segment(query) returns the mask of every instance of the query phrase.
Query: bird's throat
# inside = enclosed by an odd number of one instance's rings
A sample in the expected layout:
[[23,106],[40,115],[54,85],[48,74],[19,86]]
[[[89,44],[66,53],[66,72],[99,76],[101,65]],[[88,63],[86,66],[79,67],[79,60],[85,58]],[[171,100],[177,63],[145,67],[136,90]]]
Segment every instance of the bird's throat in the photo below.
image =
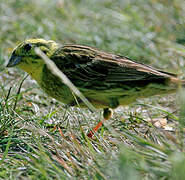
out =
[[37,67],[37,65],[30,67],[32,66],[25,66],[19,65],[19,67],[28,73],[33,79],[37,81],[38,84],[41,84],[42,79],[43,67],[43,66],[38,65]]

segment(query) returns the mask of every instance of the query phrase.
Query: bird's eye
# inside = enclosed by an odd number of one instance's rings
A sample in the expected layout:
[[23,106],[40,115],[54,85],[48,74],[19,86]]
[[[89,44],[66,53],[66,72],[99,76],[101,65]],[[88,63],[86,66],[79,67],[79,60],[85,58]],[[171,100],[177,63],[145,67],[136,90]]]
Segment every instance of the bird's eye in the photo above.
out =
[[42,53],[47,54],[47,51],[45,50],[42,51],[44,52]]
[[31,44],[27,44],[24,46],[24,50],[27,51],[31,50],[32,46]]

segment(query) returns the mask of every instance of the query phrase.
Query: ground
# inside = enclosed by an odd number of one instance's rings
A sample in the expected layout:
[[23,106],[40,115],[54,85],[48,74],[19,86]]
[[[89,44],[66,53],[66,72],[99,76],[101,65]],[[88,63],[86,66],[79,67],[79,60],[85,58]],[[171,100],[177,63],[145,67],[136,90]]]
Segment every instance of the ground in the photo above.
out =
[[38,38],[51,39],[62,44],[73,43],[92,46],[102,50],[126,56],[140,62],[148,64],[166,71],[179,74],[179,78],[184,78],[185,46],[185,2],[181,0],[158,0],[138,1],[130,0],[122,1],[104,0],[100,1],[96,0],[57,0],[53,1],[45,0],[38,1],[34,0],[27,1],[15,0],[1,0],[0,7],[0,82],[0,179],[129,179],[183,179],[185,170],[184,138],[185,114],[184,107],[185,101],[182,87],[176,94],[158,96],[139,100],[130,106],[115,108],[113,117],[104,124],[93,140],[86,137],[87,132],[102,119],[102,111],[91,113],[88,109],[84,109],[71,107],[66,109],[64,105],[49,97],[43,93],[34,80],[29,77],[21,84],[26,73],[18,69],[9,69],[5,67],[12,50],[18,43],[28,38]]

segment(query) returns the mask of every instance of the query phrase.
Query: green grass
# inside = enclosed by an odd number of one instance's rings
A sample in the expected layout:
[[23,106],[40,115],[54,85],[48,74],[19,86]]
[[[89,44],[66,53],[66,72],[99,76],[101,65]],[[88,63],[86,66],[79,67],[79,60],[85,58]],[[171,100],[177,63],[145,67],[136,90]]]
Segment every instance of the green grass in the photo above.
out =
[[[65,110],[64,105],[47,96],[29,76],[21,86],[25,73],[17,69],[6,69],[5,65],[12,50],[18,43],[28,38],[35,37],[54,40],[62,44],[73,43],[88,45],[107,51],[128,56],[138,61],[143,62],[167,71],[178,73],[184,78],[185,42],[185,22],[184,18],[185,4],[183,0],[163,1],[158,0],[144,1],[126,0],[128,1],[96,0],[57,0],[53,1],[45,0],[38,1],[34,0],[25,1],[15,0],[1,0],[0,7],[0,23],[1,27],[0,36],[0,162],[0,179],[124,179],[128,180],[141,179],[183,179],[185,175],[184,133],[185,129],[184,91],[178,92],[176,101],[175,95],[157,96],[137,101],[136,103],[126,107],[121,107],[115,110],[113,118],[105,123],[94,140],[87,138],[86,134],[102,117],[102,112],[96,114],[84,109],[71,107]],[[154,122],[161,119],[167,120],[167,129],[154,127]]]

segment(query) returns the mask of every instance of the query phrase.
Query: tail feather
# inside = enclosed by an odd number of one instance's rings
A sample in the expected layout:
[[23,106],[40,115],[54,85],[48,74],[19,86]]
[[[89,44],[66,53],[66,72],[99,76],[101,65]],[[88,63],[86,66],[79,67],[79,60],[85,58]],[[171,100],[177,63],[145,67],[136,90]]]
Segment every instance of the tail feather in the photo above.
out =
[[181,87],[185,87],[185,80],[181,80],[181,79],[175,77],[171,77],[170,80],[170,84],[175,86],[176,88],[177,86],[177,89]]

